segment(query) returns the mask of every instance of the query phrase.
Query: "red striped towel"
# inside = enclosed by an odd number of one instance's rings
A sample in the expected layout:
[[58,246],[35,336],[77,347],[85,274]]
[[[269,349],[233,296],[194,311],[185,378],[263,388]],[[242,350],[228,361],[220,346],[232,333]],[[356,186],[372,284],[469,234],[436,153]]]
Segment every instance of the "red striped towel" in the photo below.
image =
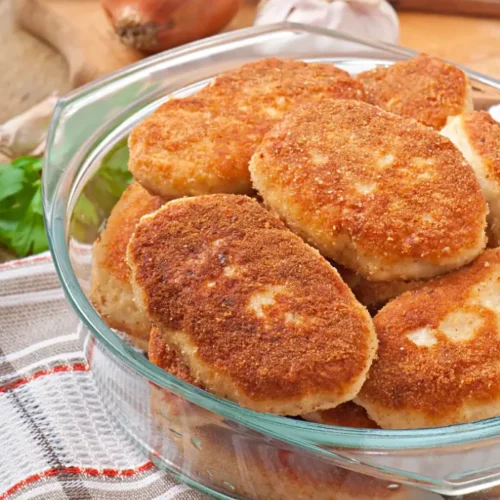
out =
[[108,416],[100,403],[97,391],[79,342],[79,321],[66,302],[58,281],[50,256],[46,254],[0,265],[0,499],[24,499],[133,500],[138,499],[201,500],[207,497],[188,488],[157,469]]

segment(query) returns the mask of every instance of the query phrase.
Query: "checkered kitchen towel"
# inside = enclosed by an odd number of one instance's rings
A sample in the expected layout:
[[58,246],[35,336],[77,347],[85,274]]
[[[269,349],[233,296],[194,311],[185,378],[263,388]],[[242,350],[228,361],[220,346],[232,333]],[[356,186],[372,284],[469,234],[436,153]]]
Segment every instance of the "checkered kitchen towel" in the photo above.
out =
[[64,298],[50,256],[44,254],[35,257],[0,265],[0,499],[45,499],[49,500],[76,499],[142,500],[157,498],[173,500],[200,500],[206,497],[177,482],[155,467],[148,457],[144,456],[108,416],[102,405],[92,377],[78,341],[80,324]]

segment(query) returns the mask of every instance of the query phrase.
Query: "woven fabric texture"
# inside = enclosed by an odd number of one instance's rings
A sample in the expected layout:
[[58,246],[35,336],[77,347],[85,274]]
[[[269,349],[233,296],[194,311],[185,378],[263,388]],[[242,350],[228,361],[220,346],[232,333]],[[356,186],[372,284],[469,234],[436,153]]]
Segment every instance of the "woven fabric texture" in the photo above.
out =
[[208,498],[171,478],[164,472],[156,468],[150,459],[137,449],[134,444],[109,417],[101,402],[94,380],[79,343],[79,321],[64,298],[50,256],[42,255],[1,265],[0,270],[0,500],[10,499],[145,500],[153,499],[184,500],[200,500]]

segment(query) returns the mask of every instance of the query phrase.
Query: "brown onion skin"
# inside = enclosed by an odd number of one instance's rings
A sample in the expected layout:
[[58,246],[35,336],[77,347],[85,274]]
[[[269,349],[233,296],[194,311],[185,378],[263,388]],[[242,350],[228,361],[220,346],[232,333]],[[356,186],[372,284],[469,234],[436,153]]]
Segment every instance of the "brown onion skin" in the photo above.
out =
[[228,24],[238,11],[244,0],[100,0],[105,12],[121,41],[126,45],[150,53],[158,52],[214,34]]

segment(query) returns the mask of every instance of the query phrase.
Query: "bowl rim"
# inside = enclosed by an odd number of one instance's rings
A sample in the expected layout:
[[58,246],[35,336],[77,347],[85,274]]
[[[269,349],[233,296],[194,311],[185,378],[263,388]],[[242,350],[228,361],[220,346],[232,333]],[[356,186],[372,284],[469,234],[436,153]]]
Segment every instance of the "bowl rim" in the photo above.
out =
[[[357,429],[300,421],[275,415],[254,412],[227,400],[218,398],[179,379],[149,362],[146,358],[125,343],[107,326],[94,309],[79,284],[70,262],[65,222],[67,208],[58,195],[63,187],[59,181],[54,197],[45,196],[49,190],[45,178],[43,184],[45,222],[47,229],[50,249],[58,276],[68,301],[94,337],[121,362],[138,374],[159,386],[167,389],[195,404],[256,431],[296,446],[327,455],[335,456],[327,447],[342,448],[354,448],[360,451],[376,451],[380,450],[409,451],[454,446],[471,445],[480,441],[500,438],[500,417],[471,423],[424,429],[399,430]],[[54,141],[65,110],[83,97],[87,98],[99,89],[116,85],[118,80],[141,71],[152,69],[163,61],[208,48],[279,31],[290,31],[331,37],[336,40],[355,42],[363,46],[382,50],[388,54],[408,58],[416,55],[416,51],[385,43],[362,39],[332,30],[294,23],[282,23],[274,25],[257,26],[218,35],[149,57],[86,85],[72,92],[58,102],[51,123],[47,142],[49,150]],[[500,90],[499,81],[453,63],[462,69],[474,80]],[[50,170],[50,154],[46,153],[44,161],[44,171]],[[414,476],[415,480],[428,482],[429,478],[407,473],[408,477]]]

